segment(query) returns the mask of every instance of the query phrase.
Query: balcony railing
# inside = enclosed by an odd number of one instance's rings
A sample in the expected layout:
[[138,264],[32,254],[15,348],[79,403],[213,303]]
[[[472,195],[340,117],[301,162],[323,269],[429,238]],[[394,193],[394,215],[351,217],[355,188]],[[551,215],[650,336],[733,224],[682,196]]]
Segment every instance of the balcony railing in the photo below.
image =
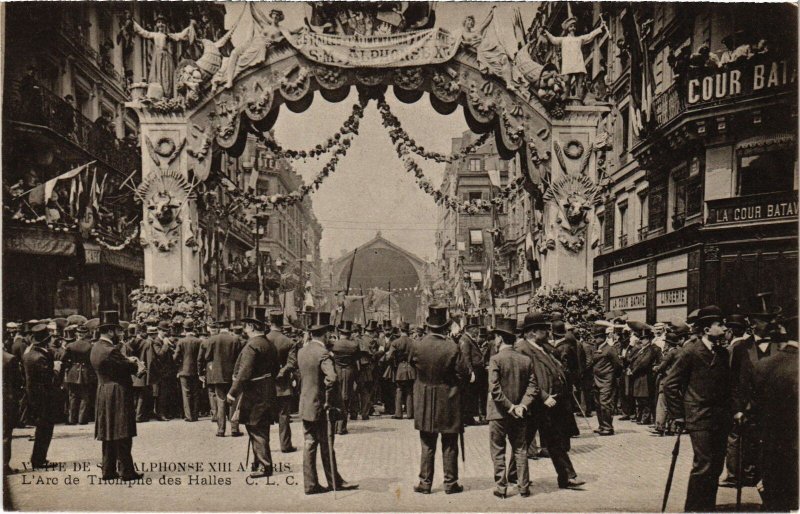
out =
[[649,226],[645,226],[641,227],[637,230],[638,234],[638,240],[641,241],[645,240],[647,236],[649,230]]
[[11,120],[45,127],[64,137],[107,165],[128,175],[134,168],[140,168],[140,154],[136,147],[116,138],[112,132],[90,120],[58,96],[40,85],[31,87],[20,88],[18,101],[7,102],[7,112]]
[[619,247],[622,248],[628,246],[628,235],[626,234],[621,234],[619,237]]
[[655,98],[653,106],[657,125],[659,127],[663,126],[683,112],[686,108],[686,103],[679,93],[681,84],[676,82],[672,86]]

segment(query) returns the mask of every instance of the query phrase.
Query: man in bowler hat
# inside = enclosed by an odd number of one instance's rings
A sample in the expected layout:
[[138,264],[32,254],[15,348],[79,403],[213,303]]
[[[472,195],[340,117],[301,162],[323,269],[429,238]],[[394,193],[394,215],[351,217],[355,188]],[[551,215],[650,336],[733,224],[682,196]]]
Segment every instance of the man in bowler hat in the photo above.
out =
[[689,479],[685,507],[686,512],[706,512],[715,510],[718,480],[723,468],[727,436],[732,425],[734,400],[731,393],[731,380],[728,353],[723,346],[725,330],[722,309],[712,304],[699,310],[695,324],[702,332],[701,339],[686,343],[664,380],[664,393],[669,414],[673,417],[676,430],[681,431],[685,428],[689,432],[694,454],[693,464]]
[[121,331],[117,311],[102,311],[99,325],[100,337],[92,348],[90,359],[98,378],[96,405],[95,438],[102,441],[102,480],[120,479],[127,481],[141,479],[143,475],[136,472],[131,454],[132,438],[136,436],[136,414],[134,406],[134,395],[131,374],[144,374],[145,369],[144,364],[135,357],[124,357],[117,345]]
[[434,472],[435,451],[438,437],[441,433],[445,494],[461,493],[464,489],[458,482],[458,435],[463,432],[461,397],[463,388],[469,378],[469,369],[459,348],[446,334],[451,323],[446,306],[430,306],[426,324],[430,332],[413,347],[409,361],[418,373],[414,386],[414,424],[420,435],[421,448],[420,481],[414,488],[415,493],[430,494]]
[[[331,329],[329,312],[311,312],[309,332],[312,339],[298,351],[298,366],[302,378],[299,411],[303,421],[304,435],[303,473],[305,495],[328,492],[334,484],[337,490],[348,490],[358,488],[357,484],[351,484],[345,481],[337,471],[334,448],[329,444],[329,433],[334,427],[328,425],[327,415],[334,409],[340,417],[348,413],[335,409],[337,376],[331,354],[326,347]],[[317,448],[321,450],[320,455],[328,487],[324,487],[319,484],[316,466]]]

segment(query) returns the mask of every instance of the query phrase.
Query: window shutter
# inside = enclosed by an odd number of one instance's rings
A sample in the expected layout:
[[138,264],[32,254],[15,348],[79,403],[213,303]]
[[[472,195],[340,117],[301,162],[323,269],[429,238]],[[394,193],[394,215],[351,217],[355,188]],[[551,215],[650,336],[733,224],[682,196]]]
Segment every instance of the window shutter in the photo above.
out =
[[604,210],[604,220],[605,224],[604,228],[603,241],[605,247],[613,247],[615,230],[615,206],[614,199],[612,198],[606,202]]

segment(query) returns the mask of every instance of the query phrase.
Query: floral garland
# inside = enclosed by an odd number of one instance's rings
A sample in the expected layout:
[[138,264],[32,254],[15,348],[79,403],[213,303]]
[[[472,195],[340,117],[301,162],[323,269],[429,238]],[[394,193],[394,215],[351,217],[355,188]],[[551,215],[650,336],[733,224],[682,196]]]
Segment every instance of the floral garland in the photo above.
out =
[[179,324],[189,317],[199,323],[209,320],[210,308],[209,296],[206,290],[195,287],[195,291],[190,291],[183,287],[174,288],[164,287],[143,286],[142,288],[133,290],[129,296],[129,300],[135,307],[133,318],[137,323],[156,324],[160,321],[168,321],[174,324]]
[[393,142],[403,141],[410,151],[428,160],[432,160],[438,163],[450,163],[455,162],[473,153],[487,142],[492,133],[488,132],[479,136],[476,140],[457,153],[447,156],[440,153],[427,151],[414,140],[401,125],[399,119],[392,113],[389,105],[383,97],[378,100],[378,108],[383,120],[383,126],[390,129],[390,136]]
[[[41,225],[45,226],[50,230],[54,232],[62,232],[66,233],[75,232],[80,232],[78,222],[68,224],[64,223],[59,223],[47,222],[45,216],[39,216],[35,218],[23,218],[18,220],[29,225]],[[109,250],[116,251],[122,250],[128,247],[138,236],[138,224],[136,229],[118,245],[114,245],[105,240],[94,228],[89,231],[90,238],[86,239],[92,241]]]
[[360,122],[364,115],[364,108],[358,104],[354,104],[352,111],[339,130],[332,136],[328,138],[324,144],[319,144],[310,150],[299,150],[285,149],[276,141],[263,135],[259,137],[260,141],[274,154],[276,158],[298,159],[315,158],[327,153],[337,146],[344,136],[349,134],[358,135],[358,131]]
[[94,230],[90,232],[94,237],[94,241],[101,246],[108,250],[115,251],[123,250],[138,238],[139,234],[139,230],[138,225],[133,232],[123,240],[123,242],[117,245],[114,245],[108,242],[100,235]]

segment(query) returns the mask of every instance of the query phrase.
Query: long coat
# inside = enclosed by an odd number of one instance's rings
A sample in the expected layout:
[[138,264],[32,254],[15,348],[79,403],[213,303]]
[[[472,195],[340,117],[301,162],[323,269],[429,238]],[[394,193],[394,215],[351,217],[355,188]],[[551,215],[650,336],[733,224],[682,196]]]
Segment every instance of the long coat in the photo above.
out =
[[177,341],[174,356],[174,361],[179,365],[177,375],[178,377],[198,376],[199,372],[198,368],[199,356],[202,341],[198,338],[194,336],[187,336]]
[[612,390],[615,388],[615,379],[621,372],[623,365],[615,347],[608,344],[603,344],[593,351],[592,356],[594,380],[594,386],[601,391]]
[[468,333],[464,333],[459,342],[460,348],[470,372],[474,372],[476,375],[485,373],[485,365],[483,353],[477,340],[473,339]]
[[206,368],[206,363],[210,363],[207,368],[206,383],[210,385],[231,383],[235,363],[238,355],[242,348],[240,340],[235,334],[229,333],[221,333],[209,338],[207,345],[204,352],[200,354],[200,370]]
[[92,348],[90,359],[98,378],[98,384],[95,408],[96,415],[95,428],[95,438],[102,441],[110,441],[129,438],[137,436],[133,388],[131,375],[137,372],[137,365],[127,360],[111,341],[101,338]]
[[529,357],[516,351],[512,347],[508,346],[503,348],[490,358],[488,373],[489,395],[487,402],[486,416],[487,420],[502,420],[510,417],[510,409],[515,405],[523,405],[528,412],[540,394],[532,362]]
[[418,344],[414,345],[411,353],[410,362],[417,372],[417,377],[414,386],[414,416],[415,429],[426,432],[449,433],[459,433],[463,431],[461,397],[462,388],[468,379],[469,369],[460,350],[454,341],[442,335],[432,333],[425,336]]
[[86,339],[80,339],[66,345],[64,350],[63,361],[66,372],[65,374],[64,383],[70,384],[96,384],[97,380],[95,373],[90,361],[90,356],[92,348],[92,342]]
[[357,342],[345,337],[341,337],[333,343],[331,350],[333,357],[336,372],[338,377],[339,391],[342,400],[347,401],[353,393],[354,386],[356,381],[359,346]]
[[[754,364],[754,395],[753,414],[763,442],[763,448],[766,453],[765,460],[770,463],[771,457],[792,448],[796,456],[798,448],[798,348],[787,346],[780,350],[774,351],[770,357],[762,359]],[[792,465],[797,465],[796,459]]]
[[[526,341],[521,339],[515,343],[515,350],[531,358],[540,392],[538,401],[534,403],[534,407],[528,413],[539,421],[543,436],[547,438],[556,433],[566,437],[580,434],[572,411],[571,394],[566,376],[560,361],[545,350],[538,349]],[[553,396],[557,402],[555,406],[551,408],[546,407],[543,403],[549,396]]]
[[133,381],[134,386],[141,387],[159,384],[162,378],[164,370],[163,369],[162,358],[168,352],[169,347],[154,337],[149,337],[141,341],[141,345],[138,349],[138,358],[145,364],[146,372],[143,376],[134,378]]
[[669,416],[675,419],[684,419],[688,431],[729,430],[732,423],[732,408],[733,404],[728,354],[724,348],[716,348],[712,351],[708,350],[701,340],[694,340],[685,344],[663,382],[663,388]]
[[581,367],[577,346],[578,344],[574,337],[566,337],[554,343],[555,351],[552,355],[560,361],[570,385],[574,385],[578,384]]
[[395,382],[414,381],[417,375],[416,371],[409,361],[412,349],[415,343],[412,339],[407,336],[402,336],[392,342],[390,351],[391,357],[394,361],[395,365],[395,374],[394,378]]
[[54,358],[51,351],[38,345],[34,345],[23,356],[22,362],[26,380],[28,404],[28,414],[35,425],[42,425],[53,424],[60,421],[63,411],[63,404],[59,389],[55,384],[57,375],[54,369]]
[[20,365],[19,359],[12,354],[4,351],[3,354],[3,424],[12,427],[16,425],[18,418],[18,409],[19,403],[25,384]]
[[358,382],[361,384],[375,381],[375,361],[378,348],[378,343],[374,336],[366,334],[359,339],[359,363]]
[[280,377],[276,377],[276,390],[277,396],[282,397],[291,396],[293,393],[292,384],[292,373],[297,367],[297,357],[298,347],[295,342],[280,331],[273,329],[265,336],[275,346],[278,356],[279,373]]
[[325,347],[323,343],[317,340],[312,340],[298,351],[298,366],[301,377],[301,389],[299,405],[299,414],[303,421],[315,422],[325,419],[324,407],[326,403],[332,403],[335,395],[331,394],[337,384],[337,377],[332,357],[330,353]]
[[277,399],[275,381],[279,368],[278,353],[273,343],[263,336],[257,336],[249,339],[239,356],[237,372],[229,392],[231,396],[235,397],[242,393],[239,402],[240,411],[239,422],[246,425],[270,425],[276,417]]
[[660,349],[654,344],[648,344],[640,349],[636,354],[634,359],[631,364],[632,391],[634,397],[641,398],[648,398],[654,396],[656,391],[655,386],[655,373],[653,369],[658,363],[660,359]]

